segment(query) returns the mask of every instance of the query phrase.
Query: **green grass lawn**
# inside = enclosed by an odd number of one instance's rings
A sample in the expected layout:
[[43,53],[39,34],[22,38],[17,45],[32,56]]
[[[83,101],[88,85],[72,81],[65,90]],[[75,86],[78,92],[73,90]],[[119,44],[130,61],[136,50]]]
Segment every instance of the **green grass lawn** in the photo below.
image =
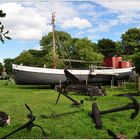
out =
[[[33,113],[36,117],[35,124],[38,124],[43,127],[47,134],[47,139],[94,139],[111,138],[107,133],[106,129],[110,129],[116,133],[121,133],[127,136],[127,138],[133,138],[137,133],[140,129],[140,113],[134,120],[130,120],[129,118],[133,110],[126,111],[109,114],[102,116],[103,125],[103,129],[99,130],[95,129],[95,126],[92,120],[88,115],[89,112],[91,112],[92,106],[93,101],[84,100],[87,97],[83,96],[70,95],[75,99],[79,101],[83,98],[84,104],[80,107],[84,108],[84,111],[72,115],[66,116],[61,117],[53,119],[44,119],[39,115],[48,115],[54,112],[57,113],[61,113],[66,112],[73,111],[77,109],[76,107],[71,107],[71,102],[66,97],[61,96],[58,104],[56,106],[55,102],[58,95],[56,91],[51,89],[47,89],[47,87],[43,86],[29,86],[5,85],[5,81],[0,81],[0,111],[3,111],[10,115],[11,121],[10,125],[4,127],[0,127],[0,137],[1,137],[9,133],[23,124],[28,121],[27,117],[28,111],[25,107],[25,103],[31,108]],[[101,110],[110,109],[114,107],[118,107],[122,105],[126,105],[130,100],[124,97],[116,97],[111,95],[122,93],[132,92],[136,92],[135,86],[132,84],[126,86],[126,89],[120,88],[116,88],[110,89],[110,87],[105,87],[106,91],[108,95],[103,97],[97,97],[96,101],[98,105]],[[26,139],[30,138],[35,139],[41,139],[45,138],[39,128],[34,127],[31,131],[25,129],[9,137],[11,139]],[[140,103],[140,98],[136,97],[138,100]]]

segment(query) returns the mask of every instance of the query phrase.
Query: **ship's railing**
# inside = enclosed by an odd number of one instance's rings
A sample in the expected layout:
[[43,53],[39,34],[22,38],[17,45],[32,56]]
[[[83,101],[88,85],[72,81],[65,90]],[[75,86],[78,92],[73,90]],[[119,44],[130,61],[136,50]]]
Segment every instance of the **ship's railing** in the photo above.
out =
[[[98,74],[107,75],[118,75],[118,73],[117,73],[115,68],[111,67],[99,66],[92,65],[91,67],[90,65],[89,71],[90,69],[90,74],[95,75],[97,74],[96,71],[94,70],[101,70],[99,74],[98,72]],[[107,72],[106,70],[112,70],[109,72],[110,71]]]
[[89,68],[92,72],[93,71],[97,69],[115,69],[112,67],[108,67],[102,66],[93,65],[89,66]]

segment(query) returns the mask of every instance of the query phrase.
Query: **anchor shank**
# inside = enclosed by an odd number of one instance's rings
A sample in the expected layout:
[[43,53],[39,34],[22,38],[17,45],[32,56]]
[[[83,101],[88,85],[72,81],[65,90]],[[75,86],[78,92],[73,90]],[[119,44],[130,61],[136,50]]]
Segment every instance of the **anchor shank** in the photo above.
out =
[[62,93],[62,94],[73,102],[79,105],[81,104],[66,94],[64,93]]
[[134,108],[134,104],[128,104],[128,105],[117,108],[112,109],[99,112],[102,114],[113,113],[114,112],[123,111],[127,110],[132,109]]

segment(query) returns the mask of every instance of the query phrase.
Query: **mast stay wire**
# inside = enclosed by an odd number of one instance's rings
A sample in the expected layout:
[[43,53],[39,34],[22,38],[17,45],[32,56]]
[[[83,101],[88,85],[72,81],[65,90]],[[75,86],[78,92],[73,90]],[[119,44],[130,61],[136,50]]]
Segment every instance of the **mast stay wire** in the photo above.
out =
[[66,46],[66,53],[69,59],[69,62],[68,60],[70,67],[71,71],[72,70],[72,66],[70,60],[71,58],[68,51],[68,48]]
[[25,50],[32,49],[38,42],[38,40],[33,40],[33,41],[28,44],[30,45],[25,46],[24,50],[25,48]]

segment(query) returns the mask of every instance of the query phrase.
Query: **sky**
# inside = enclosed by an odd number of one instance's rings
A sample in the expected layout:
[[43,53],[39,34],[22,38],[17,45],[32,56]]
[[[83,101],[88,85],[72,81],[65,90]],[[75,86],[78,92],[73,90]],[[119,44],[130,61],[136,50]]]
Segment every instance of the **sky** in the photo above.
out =
[[23,50],[34,49],[40,49],[39,41],[43,35],[48,34],[51,30],[51,20],[52,12],[56,11],[55,12],[56,19],[55,24],[56,30],[68,32],[73,37],[83,38],[86,37],[96,44],[98,40],[104,38],[108,38],[117,41],[121,40],[121,34],[125,33],[129,28],[135,27],[140,28],[140,0],[83,0],[85,1],[79,0],[76,1],[72,0],[0,0],[0,10],[6,13],[6,17],[0,20],[5,26],[5,30],[9,30],[9,35],[13,40],[6,40],[4,44],[0,43],[0,62],[7,58],[14,58],[20,54]]

